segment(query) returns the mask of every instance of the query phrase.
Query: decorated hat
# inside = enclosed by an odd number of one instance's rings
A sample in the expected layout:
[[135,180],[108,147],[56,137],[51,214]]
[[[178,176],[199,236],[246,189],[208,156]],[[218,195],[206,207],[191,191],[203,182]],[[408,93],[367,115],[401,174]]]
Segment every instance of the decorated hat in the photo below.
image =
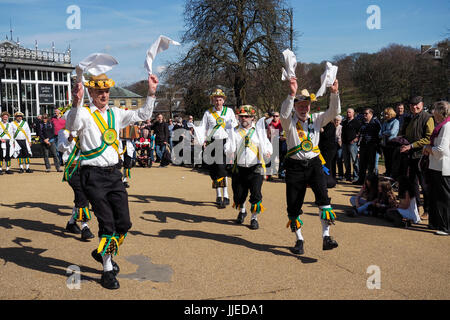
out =
[[255,116],[256,114],[256,110],[253,106],[249,105],[244,105],[240,107],[239,107],[236,113],[237,113],[238,116],[248,115],[249,116]]
[[310,94],[307,89],[303,89],[300,93],[300,94],[295,97],[294,103],[298,102],[299,101],[309,101],[313,102],[317,100],[315,94]]
[[3,111],[5,112],[2,112],[0,117],[2,117],[6,115],[9,117],[10,117],[10,115],[7,111]]
[[113,87],[114,87],[115,83],[114,80],[111,79],[104,73],[97,76],[91,75],[87,75],[85,83],[84,81],[84,86],[88,88],[99,89],[107,89]]
[[222,91],[224,90],[219,89],[215,89],[215,91],[210,95],[210,99],[211,98],[219,96],[217,97],[223,97],[225,100],[226,96],[224,92]]
[[18,111],[14,114],[14,117],[18,117],[19,116],[24,117],[24,114],[22,112]]

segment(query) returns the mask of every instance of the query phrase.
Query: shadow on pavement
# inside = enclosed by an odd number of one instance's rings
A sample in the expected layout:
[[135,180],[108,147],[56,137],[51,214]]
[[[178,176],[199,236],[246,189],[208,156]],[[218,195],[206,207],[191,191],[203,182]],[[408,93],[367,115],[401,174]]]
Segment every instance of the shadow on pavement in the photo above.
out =
[[[71,215],[72,207],[67,206],[63,205],[47,203],[37,202],[19,202],[15,204],[1,204],[1,206],[12,208],[18,210],[22,209],[23,208],[39,208],[46,211],[60,215],[65,216],[69,216]],[[67,213],[60,210],[67,210],[70,212],[68,213]]]
[[129,202],[146,203],[151,203],[152,201],[161,202],[178,203],[183,205],[198,206],[211,206],[216,207],[216,204],[214,202],[194,201],[190,201],[179,198],[163,196],[145,195],[129,195],[129,197],[131,197],[135,198],[140,201],[131,201]]
[[183,222],[194,223],[200,223],[204,222],[217,223],[227,225],[235,225],[236,223],[232,220],[225,220],[217,219],[216,217],[191,214],[179,212],[150,211],[145,211],[144,214],[149,215],[155,215],[156,220],[152,219],[148,219],[142,216],[141,219],[147,221],[152,222],[167,223],[168,218],[179,221]]
[[[17,238],[12,241],[21,247],[16,247],[0,248],[0,259],[5,260],[4,264],[13,263],[19,266],[33,270],[66,277],[70,276],[67,272],[68,267],[76,264],[50,257],[44,257],[40,255],[48,249],[40,248],[36,248],[22,244],[25,242],[31,242],[31,240],[23,238]],[[101,273],[101,271],[88,267],[79,266],[82,274],[84,272],[97,273]],[[94,278],[82,275],[80,280],[85,280],[98,282],[98,280]]]

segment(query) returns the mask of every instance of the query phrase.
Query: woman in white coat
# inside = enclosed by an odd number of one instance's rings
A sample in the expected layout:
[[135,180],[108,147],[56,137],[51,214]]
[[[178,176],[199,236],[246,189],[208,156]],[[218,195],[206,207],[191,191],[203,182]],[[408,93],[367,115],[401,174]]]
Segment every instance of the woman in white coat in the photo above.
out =
[[430,145],[426,146],[423,151],[423,155],[429,155],[429,166],[428,175],[430,187],[430,198],[429,223],[430,227],[437,229],[436,235],[450,235],[450,103],[446,101],[439,101],[434,104],[433,113],[434,118],[437,125],[432,134],[430,140]]

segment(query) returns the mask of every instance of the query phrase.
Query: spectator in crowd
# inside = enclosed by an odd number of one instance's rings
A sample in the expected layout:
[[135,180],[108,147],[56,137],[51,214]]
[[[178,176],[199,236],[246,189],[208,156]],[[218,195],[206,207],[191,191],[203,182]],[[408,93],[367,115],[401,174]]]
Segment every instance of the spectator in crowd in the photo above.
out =
[[170,150],[174,149],[173,148],[173,144],[172,140],[173,134],[173,127],[174,129],[173,119],[170,118],[168,121],[169,138],[169,142]]
[[[62,117],[61,110],[57,108],[54,110],[54,114],[51,120],[52,123],[54,128],[55,134],[55,144],[57,147],[58,143],[58,134],[60,130],[65,128],[65,126],[66,120]],[[62,157],[62,153],[57,151],[58,152],[58,156],[60,163],[63,163]]]
[[375,172],[376,154],[378,146],[379,138],[379,134],[381,127],[381,125],[379,121],[373,117],[373,110],[369,108],[365,108],[363,112],[363,118],[364,120],[360,129],[359,136],[359,162],[360,166],[359,177],[357,181],[353,184],[363,185],[367,170],[369,174]]
[[415,192],[414,187],[409,178],[405,176],[398,177],[399,186],[399,190],[398,195],[399,201],[398,208],[389,210],[386,213],[386,219],[390,221],[397,227],[407,227],[411,225],[411,223],[419,223],[421,220],[419,216],[419,212],[417,206],[417,202],[414,196]]
[[[359,177],[359,171],[358,148],[358,135],[361,125],[360,121],[355,118],[355,112],[353,108],[347,108],[346,119],[342,123],[342,132],[341,136],[342,142],[342,155],[344,163],[345,169],[345,175],[346,181],[357,181]],[[352,172],[352,166],[353,168],[353,175]]]
[[334,124],[334,120],[329,122],[324,126],[320,130],[320,137],[319,148],[322,156],[325,161],[324,166],[328,169],[328,173],[326,175],[327,188],[334,188],[336,185],[335,175],[334,177],[332,173],[333,161],[337,151],[336,140],[336,128]]
[[437,125],[430,138],[430,144],[424,148],[423,153],[429,156],[429,169],[427,172],[430,188],[430,192],[429,223],[430,227],[437,229],[436,235],[450,235],[450,104],[446,101],[435,102],[433,113],[434,119]]
[[42,115],[38,115],[35,119],[32,124],[32,127],[37,136],[39,136],[39,131],[41,126],[42,120]]
[[392,162],[392,158],[394,149],[394,145],[389,142],[396,137],[399,131],[399,121],[396,117],[396,114],[393,108],[386,108],[384,111],[384,120],[381,126],[380,136],[381,140],[381,146],[384,157],[385,163],[385,176],[391,177]]
[[377,216],[383,218],[388,210],[396,209],[398,205],[396,196],[394,192],[391,184],[389,181],[383,180],[384,181],[379,181],[378,186],[378,191],[377,198],[373,201],[371,206],[369,207],[369,211],[373,216]]
[[401,134],[410,144],[401,146],[400,148],[400,152],[408,156],[408,165],[404,174],[407,174],[415,190],[414,197],[418,202],[417,207],[421,204],[420,200],[419,183],[422,188],[423,196],[423,208],[424,212],[421,219],[426,219],[428,216],[429,205],[428,198],[428,189],[424,179],[424,175],[419,170],[419,161],[422,155],[422,148],[430,143],[430,138],[434,128],[434,121],[431,115],[423,109],[423,98],[420,96],[415,96],[410,101],[411,118],[405,120]]
[[363,214],[367,215],[368,213],[369,207],[377,197],[378,193],[378,176],[372,173],[366,177],[363,185],[357,195],[350,198],[350,202],[352,205],[352,211],[348,212],[348,216],[352,217]]
[[[166,147],[169,142],[169,133],[168,124],[164,120],[163,114],[158,114],[156,118],[156,122],[152,125],[152,129],[155,134],[155,138],[156,158],[157,156],[156,162],[161,162],[166,151]],[[160,167],[166,167],[168,164],[161,164]]]
[[152,123],[151,119],[147,119],[147,120],[142,122],[140,126],[141,134],[142,136],[143,132],[142,130],[145,129],[149,130],[149,133],[152,129],[151,130],[152,124]]
[[187,119],[185,120],[183,120],[183,125],[186,130],[190,130],[191,126],[188,126],[189,122],[190,124],[194,124],[194,117],[192,115],[188,115]]
[[42,121],[39,132],[41,133],[39,135],[43,151],[44,159],[46,170],[46,172],[50,172],[51,168],[49,159],[49,155],[53,156],[54,161],[54,165],[57,171],[61,172],[60,166],[61,166],[58,153],[56,147],[56,139],[57,135],[55,135],[54,125],[49,119],[48,114],[43,114]]
[[282,164],[287,151],[286,139],[283,135],[283,130],[280,118],[279,112],[272,112],[272,121],[268,124],[267,135],[269,140],[274,144],[278,144],[278,146],[274,146],[274,150],[278,150],[278,154],[274,151],[274,157],[272,157],[271,165],[269,170],[267,170],[267,180],[271,181],[273,175],[277,174],[279,178],[284,178],[283,168]]
[[335,132],[336,138],[336,146],[337,150],[333,159],[332,164],[332,175],[335,179],[337,175],[337,180],[343,180],[344,176],[343,164],[342,151],[342,117],[343,116],[339,115],[335,118],[334,123],[334,125],[336,129],[336,134]]
[[399,122],[400,131],[403,125],[405,118],[408,118],[409,114],[405,112],[405,108],[403,103],[398,103],[396,107],[396,118]]

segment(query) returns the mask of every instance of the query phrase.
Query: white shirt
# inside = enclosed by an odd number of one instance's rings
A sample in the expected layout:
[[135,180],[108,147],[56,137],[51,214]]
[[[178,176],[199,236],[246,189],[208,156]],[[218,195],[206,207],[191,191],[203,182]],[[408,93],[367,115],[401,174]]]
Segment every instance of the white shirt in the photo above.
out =
[[[225,124],[225,128],[221,127],[218,128],[211,138],[218,139],[227,139],[228,137],[227,129],[236,127],[238,124],[234,112],[231,108],[223,106],[223,110],[217,111],[213,106],[213,112],[216,112],[217,115],[223,119]],[[216,120],[209,108],[204,114],[202,121],[200,125],[194,127],[195,132],[198,143],[202,144],[211,133],[213,129],[216,125]],[[221,115],[225,107],[227,109],[225,115]]]
[[438,135],[434,141],[434,145],[432,148],[432,153],[429,157],[429,168],[437,171],[441,171],[443,176],[450,176],[450,123],[446,123],[440,130]]
[[413,221],[415,223],[419,223],[421,220],[419,214],[415,197],[411,197],[413,198],[410,198],[410,204],[408,208],[409,209],[405,209],[397,208],[398,212],[402,215],[402,217]]
[[[309,136],[314,148],[319,145],[320,133],[320,129],[331,121],[333,121],[336,116],[340,114],[341,108],[339,94],[330,93],[330,106],[327,111],[309,115],[310,121],[300,121],[295,113],[292,114],[294,106],[294,100],[295,98],[289,95],[282,105],[280,113],[280,118],[284,132],[285,132],[287,140],[287,148],[289,150],[297,146],[301,143],[296,126],[296,125],[299,120],[305,133],[308,136],[308,126],[309,128]],[[289,157],[293,159],[302,160],[311,159],[318,156],[318,153],[301,151]]]
[[[71,109],[67,117],[66,124],[66,128],[71,131],[76,131],[80,141],[80,147],[83,153],[97,148],[102,144],[102,134],[89,111],[84,107],[76,107]],[[147,97],[145,105],[137,110],[126,110],[119,108],[106,106],[105,111],[100,114],[107,123],[107,114],[106,110],[110,109],[114,112],[115,120],[115,129],[117,133],[117,137],[119,137],[119,130],[140,121],[145,121],[151,118],[155,102],[155,98],[151,97]],[[95,158],[83,160],[81,166],[87,165],[104,167],[116,165],[119,161],[119,157],[116,151],[112,146],[108,146],[101,155]],[[89,108],[93,114],[98,108],[92,103]]]
[[[0,126],[0,134],[1,136],[4,132],[3,127],[5,128],[5,131],[7,131],[0,139],[5,140],[10,140],[10,137],[13,138],[12,123],[6,122],[5,124],[2,120],[1,123],[3,126],[4,127]],[[9,133],[9,137],[8,135]]]
[[[58,133],[58,139],[57,150],[62,153],[62,158],[65,164],[67,161],[69,156],[76,144],[74,139],[71,140],[73,141],[69,141],[68,139],[70,135],[70,131],[66,129],[60,129]],[[72,132],[72,136],[74,137],[76,136],[76,132]]]
[[[15,139],[16,140],[26,140],[31,142],[31,131],[28,124],[25,120],[22,121],[25,121],[22,127],[23,131],[21,129],[18,133]],[[18,123],[18,126],[16,126],[15,121],[11,123],[12,135],[13,138],[21,123]],[[25,131],[25,135],[24,133]]]
[[[243,167],[249,167],[253,166],[257,164],[261,164],[261,160],[265,155],[265,153],[273,153],[272,146],[266,135],[264,131],[262,133],[257,130],[254,124],[248,129],[243,128],[241,125],[233,129],[229,130],[229,138],[225,146],[225,153],[229,156],[234,153],[234,157],[238,157],[237,161],[237,165]],[[244,147],[243,152],[239,155],[237,154],[240,148],[242,143],[245,143],[239,131],[243,130],[246,136],[252,127],[255,131],[251,137],[251,142],[258,150],[261,158],[258,158],[257,154],[248,147]]]

